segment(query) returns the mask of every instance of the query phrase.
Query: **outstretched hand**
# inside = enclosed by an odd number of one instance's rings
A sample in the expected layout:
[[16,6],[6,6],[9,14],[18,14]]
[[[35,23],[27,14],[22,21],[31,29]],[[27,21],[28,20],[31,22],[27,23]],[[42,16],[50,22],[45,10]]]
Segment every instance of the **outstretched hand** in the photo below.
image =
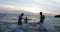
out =
[[[31,19],[26,19],[29,20],[33,20]],[[21,18],[24,19],[26,18]]]

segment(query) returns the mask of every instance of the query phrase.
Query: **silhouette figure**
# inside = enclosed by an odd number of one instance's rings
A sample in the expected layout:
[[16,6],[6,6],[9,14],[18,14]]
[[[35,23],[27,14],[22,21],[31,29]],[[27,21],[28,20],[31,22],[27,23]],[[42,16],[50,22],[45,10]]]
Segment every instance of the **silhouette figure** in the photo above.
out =
[[41,14],[43,13],[41,11],[40,13],[40,23],[43,23],[45,19],[45,16]]
[[40,26],[39,30],[40,29],[41,30],[45,30],[44,26],[43,22],[44,24],[45,17],[42,13],[41,11],[40,14],[40,20],[37,24],[41,25]]
[[22,17],[24,16],[24,12],[23,14],[22,12],[18,19],[18,25],[22,25],[22,20],[23,18]]
[[31,19],[27,19],[29,18],[25,17],[24,21],[27,25],[28,21],[29,20],[33,20]]

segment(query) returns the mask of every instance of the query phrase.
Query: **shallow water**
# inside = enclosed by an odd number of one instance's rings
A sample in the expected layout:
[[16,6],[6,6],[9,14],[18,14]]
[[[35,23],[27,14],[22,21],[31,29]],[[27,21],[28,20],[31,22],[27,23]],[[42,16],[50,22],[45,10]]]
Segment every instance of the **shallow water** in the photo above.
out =
[[[47,29],[46,30],[48,30],[48,31],[44,31],[45,30],[41,31],[39,29],[40,28],[40,25],[39,24],[36,24],[39,21],[38,17],[37,18],[34,17],[34,18],[32,18],[33,16],[31,17],[29,16],[29,18],[35,19],[35,20],[29,21],[30,24],[24,24],[22,25],[23,29],[19,27],[21,29],[18,29],[17,22],[18,21],[18,17],[19,15],[16,15],[14,14],[14,15],[11,15],[11,14],[10,15],[9,14],[8,15],[7,14],[2,14],[0,15],[0,32],[17,32],[18,31],[18,32],[60,32],[60,19],[59,18],[55,18],[53,16],[46,16],[46,18],[44,22],[44,25],[42,26]],[[27,26],[28,26],[28,27]],[[27,29],[28,28],[28,29]],[[32,29],[33,28],[33,29]]]

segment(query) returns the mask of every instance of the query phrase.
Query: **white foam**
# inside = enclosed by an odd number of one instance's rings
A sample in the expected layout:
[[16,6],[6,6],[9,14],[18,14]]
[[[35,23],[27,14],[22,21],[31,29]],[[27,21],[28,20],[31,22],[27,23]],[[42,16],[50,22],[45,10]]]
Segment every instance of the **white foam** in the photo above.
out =
[[54,25],[50,23],[44,23],[45,27],[45,30],[46,28],[48,32],[55,32]]
[[40,28],[42,30],[46,29],[48,32],[54,32],[54,29],[53,25],[52,25],[48,23],[42,23],[38,24],[35,26],[33,26],[28,23],[27,24],[23,23],[25,24],[19,26],[16,24],[10,25],[8,31],[13,31],[13,30],[17,32],[24,32],[23,29],[32,29],[30,30],[34,29],[32,30],[38,30]]
[[12,24],[14,25],[10,25],[8,31],[13,31],[14,30],[16,32],[23,32],[22,27],[22,25],[18,26],[17,24]]

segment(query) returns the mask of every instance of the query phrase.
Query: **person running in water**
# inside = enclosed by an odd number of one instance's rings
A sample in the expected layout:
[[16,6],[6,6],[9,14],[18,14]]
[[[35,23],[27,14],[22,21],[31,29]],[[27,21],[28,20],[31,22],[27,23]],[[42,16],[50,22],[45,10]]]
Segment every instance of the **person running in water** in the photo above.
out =
[[23,18],[22,17],[24,16],[24,12],[23,14],[22,12],[18,19],[18,26],[21,25],[22,25],[22,20]]
[[42,13],[41,11],[40,13],[40,20],[38,24],[40,24],[40,30],[44,30],[45,28],[44,27],[44,23],[43,25],[45,18],[45,17]]
[[43,16],[41,11],[40,14],[40,23],[44,23],[45,18],[44,14]]
[[45,18],[44,14],[43,16],[41,11],[40,13],[40,21],[36,24],[44,23]]

